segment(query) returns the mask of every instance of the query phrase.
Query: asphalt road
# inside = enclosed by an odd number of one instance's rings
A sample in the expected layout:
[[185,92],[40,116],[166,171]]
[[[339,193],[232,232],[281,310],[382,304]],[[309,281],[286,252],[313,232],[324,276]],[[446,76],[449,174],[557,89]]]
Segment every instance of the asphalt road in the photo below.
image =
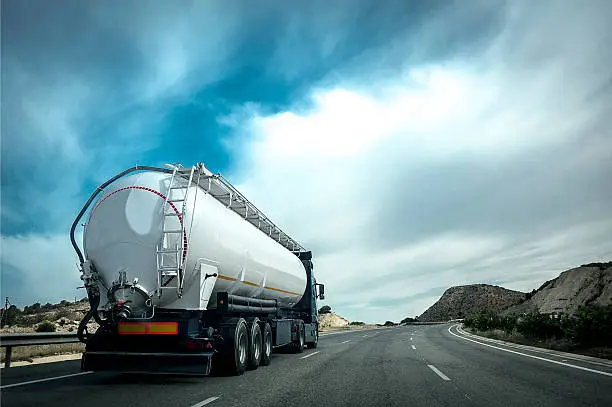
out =
[[566,355],[556,355],[488,342],[458,332],[456,325],[440,325],[399,327],[379,330],[345,332],[321,337],[318,348],[299,354],[273,354],[272,365],[247,372],[241,377],[197,377],[95,373],[79,374],[79,362],[75,361],[2,369],[0,401],[3,407],[84,406],[93,407],[124,406],[177,406],[186,407],[219,406],[541,406],[612,406],[612,363],[587,361]]

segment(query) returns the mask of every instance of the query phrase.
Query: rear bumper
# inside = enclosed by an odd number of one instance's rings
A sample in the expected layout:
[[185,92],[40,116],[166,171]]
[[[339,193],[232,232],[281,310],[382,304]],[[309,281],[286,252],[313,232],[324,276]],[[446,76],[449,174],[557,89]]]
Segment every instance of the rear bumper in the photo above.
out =
[[214,352],[198,353],[147,353],[125,352],[101,351],[85,351],[83,355],[81,367],[82,371],[106,371],[140,373],[164,373],[198,375],[210,375],[211,363]]

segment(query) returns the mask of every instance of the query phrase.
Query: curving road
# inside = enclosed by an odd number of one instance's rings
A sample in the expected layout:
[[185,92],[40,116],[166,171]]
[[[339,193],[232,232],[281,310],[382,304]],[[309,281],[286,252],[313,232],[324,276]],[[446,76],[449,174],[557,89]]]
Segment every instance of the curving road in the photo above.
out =
[[302,354],[274,354],[271,366],[248,372],[239,377],[200,377],[124,375],[104,373],[79,373],[79,361],[3,369],[1,379],[1,402],[3,407],[50,406],[131,406],[178,406],[182,407],[225,406],[524,406],[612,406],[612,363],[488,341],[462,332],[457,325],[439,325],[399,327],[388,329],[345,332],[322,336],[317,349],[307,350]]

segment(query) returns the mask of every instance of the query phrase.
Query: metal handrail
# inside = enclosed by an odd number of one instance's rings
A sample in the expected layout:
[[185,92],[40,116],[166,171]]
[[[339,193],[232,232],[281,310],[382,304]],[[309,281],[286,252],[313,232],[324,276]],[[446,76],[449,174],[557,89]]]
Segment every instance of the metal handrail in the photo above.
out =
[[63,333],[30,333],[0,334],[0,347],[5,347],[6,349],[4,367],[9,369],[11,361],[12,348],[18,346],[46,345],[50,344],[71,343],[77,343],[79,340],[76,333]]

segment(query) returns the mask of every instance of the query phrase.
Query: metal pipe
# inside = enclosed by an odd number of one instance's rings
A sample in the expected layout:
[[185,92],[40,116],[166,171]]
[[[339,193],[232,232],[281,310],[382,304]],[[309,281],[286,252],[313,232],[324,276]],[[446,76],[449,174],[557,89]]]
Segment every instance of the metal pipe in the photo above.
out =
[[257,312],[271,314],[277,312],[277,308],[271,307],[263,307],[243,305],[228,304],[227,308],[228,312]]
[[240,296],[236,295],[228,294],[228,300],[229,304],[241,305],[269,307],[277,307],[277,300],[271,300],[252,298]]

